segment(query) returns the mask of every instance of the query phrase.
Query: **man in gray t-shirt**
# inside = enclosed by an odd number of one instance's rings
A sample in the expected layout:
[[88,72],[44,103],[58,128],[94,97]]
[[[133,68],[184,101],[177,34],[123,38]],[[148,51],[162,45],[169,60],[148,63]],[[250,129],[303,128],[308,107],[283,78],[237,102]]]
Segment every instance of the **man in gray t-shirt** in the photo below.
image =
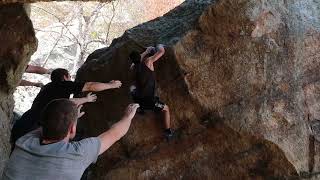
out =
[[22,137],[16,142],[16,146],[12,154],[3,174],[3,179],[26,180],[32,179],[35,180],[39,179],[54,180],[73,180],[80,179],[85,169],[92,163],[96,162],[98,156],[108,149],[115,142],[125,135],[129,128],[132,120],[139,105],[135,104],[129,105],[122,119],[116,123],[107,131],[96,137],[88,138],[75,142],[69,142],[75,135],[76,130],[77,118],[84,114],[73,102],[67,99],[57,99],[48,104],[43,113],[43,125],[42,129],[38,129]]

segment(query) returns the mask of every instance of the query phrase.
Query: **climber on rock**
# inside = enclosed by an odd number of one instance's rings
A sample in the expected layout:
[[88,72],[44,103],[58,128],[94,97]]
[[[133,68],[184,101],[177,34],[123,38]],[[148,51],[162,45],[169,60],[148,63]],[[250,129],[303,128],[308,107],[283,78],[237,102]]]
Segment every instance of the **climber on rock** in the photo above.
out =
[[140,105],[138,112],[142,112],[145,110],[151,110],[155,112],[162,112],[164,115],[164,121],[165,129],[164,133],[167,140],[170,140],[173,136],[173,131],[170,126],[170,113],[168,105],[160,101],[159,97],[156,96],[156,83],[154,63],[158,60],[164,55],[165,51],[164,46],[160,44],[156,47],[148,47],[144,52],[140,54],[139,52],[135,51],[131,52],[129,56],[129,60],[132,64],[131,68],[134,72],[135,78],[135,85],[130,87],[130,91],[133,98],[134,102]]
[[[24,113],[20,119],[14,124],[11,133],[11,141],[14,145],[17,139],[21,137],[27,133],[39,127],[40,115],[44,107],[51,101],[55,99],[65,98],[69,98],[71,94],[79,94],[82,92],[96,92],[105,90],[109,89],[120,88],[122,84],[117,80],[113,80],[108,83],[94,82],[75,82],[71,81],[71,77],[69,73],[66,69],[59,68],[52,71],[51,76],[51,82],[45,85],[38,94],[33,102],[31,109]],[[80,105],[89,102],[93,102],[97,99],[96,95],[89,93],[86,97],[80,98],[73,98],[72,100],[78,105]]]
[[[51,74],[52,70],[53,69],[48,69],[38,66],[31,65],[27,65],[27,69],[26,67],[25,72],[30,73],[39,74],[43,75],[41,74]],[[26,80],[22,79],[19,84],[19,86],[28,86],[43,87],[44,84],[40,82],[33,82]]]
[[139,105],[130,103],[121,119],[108,130],[96,137],[86,138],[79,141],[69,142],[75,137],[77,125],[77,119],[84,114],[78,106],[68,99],[58,99],[52,101],[45,107],[41,117],[42,127],[31,132],[17,140],[16,145],[3,173],[3,180],[20,179],[47,180],[56,180],[60,179],[69,180],[79,180],[84,171],[91,163],[95,163],[99,155],[103,153],[122,137],[127,133],[133,118]]

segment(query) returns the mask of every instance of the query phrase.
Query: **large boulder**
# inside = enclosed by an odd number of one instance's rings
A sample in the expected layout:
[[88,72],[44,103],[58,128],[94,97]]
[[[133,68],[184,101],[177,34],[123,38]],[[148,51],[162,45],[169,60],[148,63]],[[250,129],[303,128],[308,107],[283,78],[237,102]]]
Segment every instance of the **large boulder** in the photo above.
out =
[[[2,3],[3,5],[17,3],[23,4],[24,3],[29,3],[44,2],[51,2],[54,0],[1,0],[0,2],[0,6]],[[99,2],[111,2],[111,0],[99,0]],[[95,1],[93,0],[81,0],[84,1]]]
[[9,144],[11,124],[11,120],[13,117],[13,110],[14,104],[13,97],[13,93],[20,80],[30,58],[37,46],[37,42],[32,24],[23,5],[21,4],[0,5],[0,77],[0,177],[11,149]]
[[[140,50],[144,47],[158,43],[166,43],[166,54],[156,64],[156,70],[159,96],[170,106],[173,126],[178,130],[179,136],[171,143],[165,144],[162,139],[161,123],[150,114],[136,117],[128,134],[99,161],[95,173],[95,178],[127,179],[144,178],[156,179],[181,178],[196,179],[210,177],[236,179],[235,173],[240,177],[249,178],[253,170],[255,177],[293,178],[296,170],[301,177],[317,178],[319,167],[319,148],[318,137],[320,132],[319,113],[319,58],[320,16],[320,2],[312,1],[284,1],[266,0],[262,1],[246,0],[198,1],[188,0],[180,6],[163,16],[129,30],[120,38],[114,41],[110,47],[98,50],[91,54],[84,65],[78,72],[77,79],[83,81],[107,81],[120,78],[124,86],[119,90],[113,90],[100,93],[98,102],[85,107],[87,114],[80,124],[87,135],[97,135],[106,129],[119,118],[124,108],[130,101],[128,90],[132,80],[129,70],[128,55],[133,50]],[[236,158],[237,153],[257,146],[262,147],[258,152],[247,151],[246,155],[251,161],[240,158],[239,162],[229,163],[228,159]],[[217,121],[220,126],[206,126]],[[260,158],[265,156],[273,156],[273,160]],[[235,146],[229,149],[228,144]],[[264,172],[260,168],[269,170]]]

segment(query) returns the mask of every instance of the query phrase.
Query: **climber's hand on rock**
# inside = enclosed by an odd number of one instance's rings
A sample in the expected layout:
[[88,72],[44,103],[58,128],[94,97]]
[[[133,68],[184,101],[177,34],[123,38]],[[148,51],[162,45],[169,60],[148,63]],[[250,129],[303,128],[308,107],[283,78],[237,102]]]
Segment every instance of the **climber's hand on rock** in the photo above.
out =
[[158,44],[156,47],[156,51],[158,52],[159,51],[164,50],[165,45],[161,44]]
[[95,102],[97,98],[96,94],[92,94],[91,92],[87,94],[86,99],[87,97],[87,102]]
[[130,119],[132,119],[134,116],[137,110],[137,108],[141,107],[138,105],[140,104],[134,103],[133,104],[129,104],[125,112],[124,116]]
[[113,80],[108,83],[110,83],[112,88],[120,88],[122,84],[121,81],[117,80]]
[[155,51],[155,47],[151,46],[149,46],[149,48],[148,46],[146,50],[147,52],[148,53],[149,53],[153,51],[154,49]]

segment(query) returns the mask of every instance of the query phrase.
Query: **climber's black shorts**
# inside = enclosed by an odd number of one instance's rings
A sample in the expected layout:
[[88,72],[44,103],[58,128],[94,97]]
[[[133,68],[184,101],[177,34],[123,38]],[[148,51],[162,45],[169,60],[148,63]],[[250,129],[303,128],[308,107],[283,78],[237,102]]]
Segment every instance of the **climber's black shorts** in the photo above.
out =
[[163,110],[165,105],[165,103],[161,102],[159,98],[159,97],[156,96],[154,97],[145,98],[133,97],[134,102],[139,104],[140,106],[140,110],[151,110],[155,112],[159,112]]

